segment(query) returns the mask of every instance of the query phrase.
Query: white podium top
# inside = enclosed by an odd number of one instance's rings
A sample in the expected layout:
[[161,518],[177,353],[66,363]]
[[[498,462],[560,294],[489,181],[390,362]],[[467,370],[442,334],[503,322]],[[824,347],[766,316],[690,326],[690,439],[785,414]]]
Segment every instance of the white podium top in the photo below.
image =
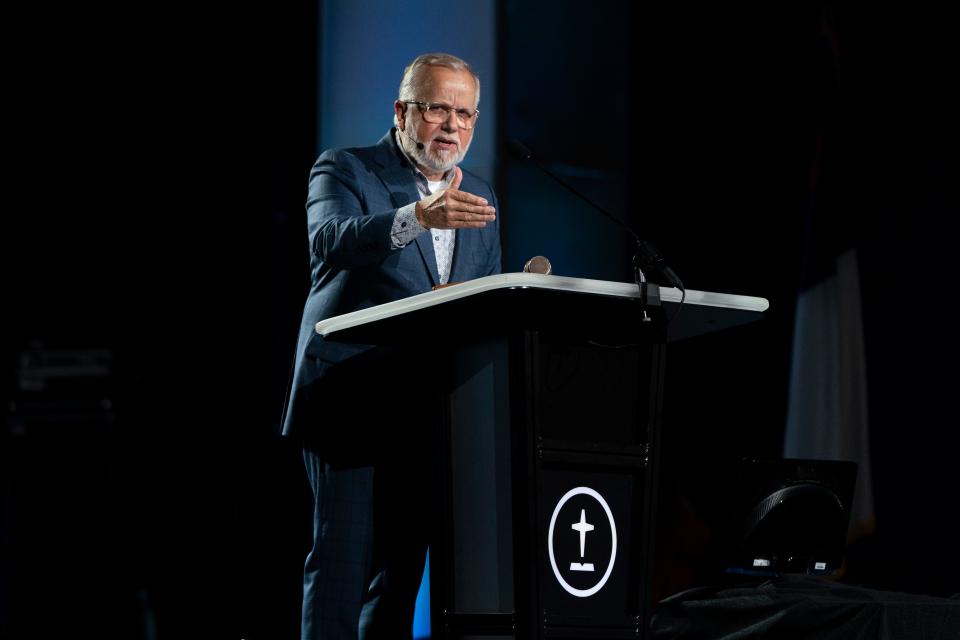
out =
[[[488,276],[427,292],[392,302],[326,319],[315,324],[315,331],[325,337],[350,328],[494,290],[522,288],[559,291],[625,298],[640,298],[640,293],[637,284],[529,273],[507,273]],[[668,339],[675,340],[755,320],[770,306],[764,298],[700,291],[687,289],[682,309],[668,328]],[[668,318],[672,317],[682,297],[679,289],[659,287],[659,296]]]

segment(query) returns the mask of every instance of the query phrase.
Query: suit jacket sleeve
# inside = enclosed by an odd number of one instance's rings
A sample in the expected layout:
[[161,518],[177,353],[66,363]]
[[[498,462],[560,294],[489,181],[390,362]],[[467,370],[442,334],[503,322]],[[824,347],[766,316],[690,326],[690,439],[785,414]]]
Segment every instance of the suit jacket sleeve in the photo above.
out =
[[391,250],[391,227],[397,210],[369,211],[364,186],[367,181],[379,180],[349,151],[334,150],[323,153],[312,169],[309,184],[307,206],[308,228],[311,250],[314,255],[332,268],[345,269],[373,264],[382,260]]

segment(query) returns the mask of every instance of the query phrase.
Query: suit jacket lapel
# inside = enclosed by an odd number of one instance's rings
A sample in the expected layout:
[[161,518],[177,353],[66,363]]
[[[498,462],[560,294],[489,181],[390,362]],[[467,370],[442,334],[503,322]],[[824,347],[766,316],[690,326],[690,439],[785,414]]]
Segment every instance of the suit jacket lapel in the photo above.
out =
[[421,254],[421,256],[430,275],[432,286],[435,286],[440,283],[440,279],[435,252],[433,246],[432,234],[429,230],[425,233],[421,233],[416,239],[415,242]]
[[[381,140],[378,144],[377,159],[382,168],[377,172],[378,176],[389,191],[392,205],[398,208],[419,200],[420,196],[414,178],[413,170],[395,145],[393,128]],[[439,284],[439,274],[431,234],[423,233],[418,236],[415,241],[433,285]]]

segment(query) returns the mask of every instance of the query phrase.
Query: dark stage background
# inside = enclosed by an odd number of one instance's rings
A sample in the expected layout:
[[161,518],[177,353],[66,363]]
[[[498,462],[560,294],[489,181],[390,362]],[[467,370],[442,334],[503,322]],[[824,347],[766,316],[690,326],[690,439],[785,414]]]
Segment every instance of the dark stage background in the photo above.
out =
[[[318,7],[310,3],[198,9],[155,3],[120,10],[49,4],[14,7],[4,25],[10,49],[4,211],[2,510],[0,632],[3,638],[52,637],[63,631],[105,637],[296,638],[301,566],[308,538],[309,496],[298,452],[275,434],[307,281],[304,201],[307,171],[316,155]],[[503,2],[497,5],[497,137],[520,137],[548,165],[656,243],[690,288],[766,297],[772,306],[763,323],[671,348],[666,416],[663,523],[657,587],[660,596],[716,581],[737,461],[743,455],[779,456],[783,442],[795,300],[813,265],[845,246],[858,249],[864,315],[876,529],[850,546],[844,581],[874,588],[942,595],[960,592],[960,556],[956,549],[956,348],[953,222],[957,213],[956,46],[945,12],[894,4],[887,9],[809,6],[749,8],[642,7],[639,3]],[[502,157],[496,168],[505,233],[505,270],[518,271],[529,256],[543,252],[563,275],[629,280],[629,251],[614,229],[524,166]],[[812,166],[830,179],[830,214],[810,232]]]

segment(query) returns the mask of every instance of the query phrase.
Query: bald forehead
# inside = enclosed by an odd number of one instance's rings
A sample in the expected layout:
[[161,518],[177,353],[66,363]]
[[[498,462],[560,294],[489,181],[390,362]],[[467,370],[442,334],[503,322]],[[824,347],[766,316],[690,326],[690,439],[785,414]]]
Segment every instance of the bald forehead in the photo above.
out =
[[476,106],[478,98],[478,80],[469,70],[456,70],[437,65],[429,65],[423,69],[418,80],[419,90],[422,99],[430,101],[441,101],[450,102],[449,96],[454,94],[459,98],[458,102],[464,102],[467,104],[458,104],[454,106]]

